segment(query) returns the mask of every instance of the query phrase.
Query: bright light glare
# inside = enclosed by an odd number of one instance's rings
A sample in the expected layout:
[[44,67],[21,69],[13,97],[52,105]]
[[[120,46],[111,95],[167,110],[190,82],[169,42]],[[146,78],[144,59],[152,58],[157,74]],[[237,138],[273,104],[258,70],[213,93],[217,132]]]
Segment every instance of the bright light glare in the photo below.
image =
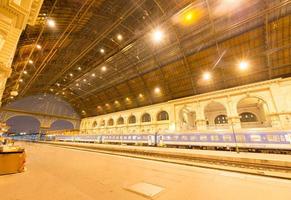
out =
[[94,77],[97,75],[94,73],[92,73],[91,76]]
[[123,38],[124,37],[120,34],[119,35],[118,33],[117,38],[120,42]]
[[161,91],[162,90],[158,87],[157,86],[154,90],[155,93],[160,93]]
[[47,19],[49,20],[47,22],[50,27],[55,27],[55,21],[51,19]]
[[31,60],[27,61],[31,64],[33,64],[33,61]]
[[100,53],[104,54],[105,52],[105,51],[102,47],[100,50]]
[[161,30],[157,29],[158,30],[154,30],[152,33],[152,37],[154,42],[158,43],[161,42],[162,38],[163,40],[164,34]]
[[104,72],[108,69],[106,68],[108,67],[104,66],[100,69]]
[[42,48],[38,43],[36,46],[37,49],[41,49]]
[[249,66],[249,63],[245,61],[241,61],[239,64],[239,68],[242,70],[246,70]]
[[203,79],[206,80],[210,80],[211,78],[211,74],[209,72],[205,72],[203,75]]
[[25,74],[29,73],[25,70],[22,72]]

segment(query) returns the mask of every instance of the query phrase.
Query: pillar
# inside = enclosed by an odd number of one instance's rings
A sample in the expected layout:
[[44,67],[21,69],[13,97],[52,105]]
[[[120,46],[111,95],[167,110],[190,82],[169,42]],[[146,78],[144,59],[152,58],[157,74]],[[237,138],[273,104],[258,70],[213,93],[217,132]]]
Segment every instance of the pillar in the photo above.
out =
[[227,103],[228,107],[227,108],[228,124],[229,124],[231,128],[236,129],[241,129],[241,124],[239,114],[238,116],[237,106],[234,102],[234,100],[230,97],[227,98]]
[[206,130],[207,128],[205,116],[204,112],[204,108],[201,105],[199,101],[197,104],[196,120],[196,124],[197,130]]

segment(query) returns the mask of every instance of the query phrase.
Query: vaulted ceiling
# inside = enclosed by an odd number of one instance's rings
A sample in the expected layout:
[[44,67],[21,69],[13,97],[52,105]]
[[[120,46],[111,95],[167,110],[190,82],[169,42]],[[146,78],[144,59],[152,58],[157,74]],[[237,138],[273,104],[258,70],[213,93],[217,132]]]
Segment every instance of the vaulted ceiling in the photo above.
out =
[[[284,0],[135,0],[45,0],[35,26],[27,26],[20,39],[13,62],[13,73],[7,83],[3,101],[7,104],[15,99],[10,98],[10,92],[17,89],[19,93],[18,99],[30,95],[51,93],[59,96],[71,104],[83,117],[102,114],[162,102],[178,98],[274,78],[291,76],[291,1]],[[238,67],[240,61],[245,61],[249,67],[243,70]],[[206,71],[209,75],[208,80],[205,76]]]

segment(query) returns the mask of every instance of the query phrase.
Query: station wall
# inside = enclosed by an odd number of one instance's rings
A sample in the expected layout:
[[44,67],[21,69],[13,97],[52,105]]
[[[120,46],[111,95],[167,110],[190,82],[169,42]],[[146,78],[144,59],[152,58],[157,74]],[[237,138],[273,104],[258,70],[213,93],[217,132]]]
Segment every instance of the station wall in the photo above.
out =
[[[134,133],[179,132],[189,132],[228,129],[234,128],[237,130],[246,129],[270,129],[274,130],[291,129],[291,78],[281,78],[218,91],[203,94],[170,101],[163,103],[109,114],[86,118],[82,119],[80,128],[82,133],[92,134],[105,133],[111,134]],[[151,122],[146,122],[142,121],[144,113],[150,114]],[[159,120],[159,114],[163,112],[168,114],[168,118],[164,116],[164,120]],[[136,119],[135,123],[129,123],[128,118],[134,115]],[[118,124],[119,118],[123,118],[124,124]]]

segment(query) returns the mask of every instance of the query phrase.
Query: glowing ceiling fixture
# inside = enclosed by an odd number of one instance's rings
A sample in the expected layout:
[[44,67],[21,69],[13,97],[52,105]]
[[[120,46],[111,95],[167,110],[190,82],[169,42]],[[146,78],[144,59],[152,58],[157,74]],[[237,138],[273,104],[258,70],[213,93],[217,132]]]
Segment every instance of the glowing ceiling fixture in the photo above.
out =
[[126,96],[126,101],[130,101],[131,100],[127,97]]
[[123,38],[124,37],[120,34],[119,34],[116,36],[119,41],[121,41]]
[[31,60],[27,61],[31,64],[33,64],[33,61]]
[[94,73],[92,73],[91,76],[94,77],[97,75]]
[[73,74],[71,73],[70,72],[69,76],[73,77]]
[[101,70],[104,72],[108,69],[107,68],[106,66],[102,66]]
[[80,71],[83,69],[80,67],[76,68]]
[[55,84],[59,87],[61,85],[58,83]]
[[143,96],[143,94],[140,93],[139,96],[141,99]]
[[52,88],[49,90],[52,92],[55,90]]
[[40,50],[42,47],[38,44],[37,43],[36,48]]
[[109,104],[107,103],[106,102],[105,106],[109,107]]
[[159,93],[161,92],[161,89],[158,87],[157,86],[154,90],[154,92],[158,94]]
[[120,104],[119,103],[116,99],[114,103],[116,104]]
[[105,51],[102,47],[100,50],[100,53],[104,54],[105,52]]
[[19,82],[23,82],[23,79],[19,79]]
[[79,85],[79,83],[76,83],[77,88]]
[[163,40],[164,34],[161,30],[157,29],[152,32],[152,37],[153,41],[157,43],[161,42],[162,38]]
[[239,64],[240,71],[241,70],[245,70],[249,67],[249,63],[245,61],[241,61]]
[[83,82],[86,82],[87,80],[88,79],[83,79]]
[[47,22],[48,26],[53,27],[55,27],[55,21],[51,19],[48,19]]
[[24,74],[28,74],[28,73],[25,69],[23,72]]
[[203,79],[207,81],[211,79],[211,74],[209,72],[205,72],[203,75]]

